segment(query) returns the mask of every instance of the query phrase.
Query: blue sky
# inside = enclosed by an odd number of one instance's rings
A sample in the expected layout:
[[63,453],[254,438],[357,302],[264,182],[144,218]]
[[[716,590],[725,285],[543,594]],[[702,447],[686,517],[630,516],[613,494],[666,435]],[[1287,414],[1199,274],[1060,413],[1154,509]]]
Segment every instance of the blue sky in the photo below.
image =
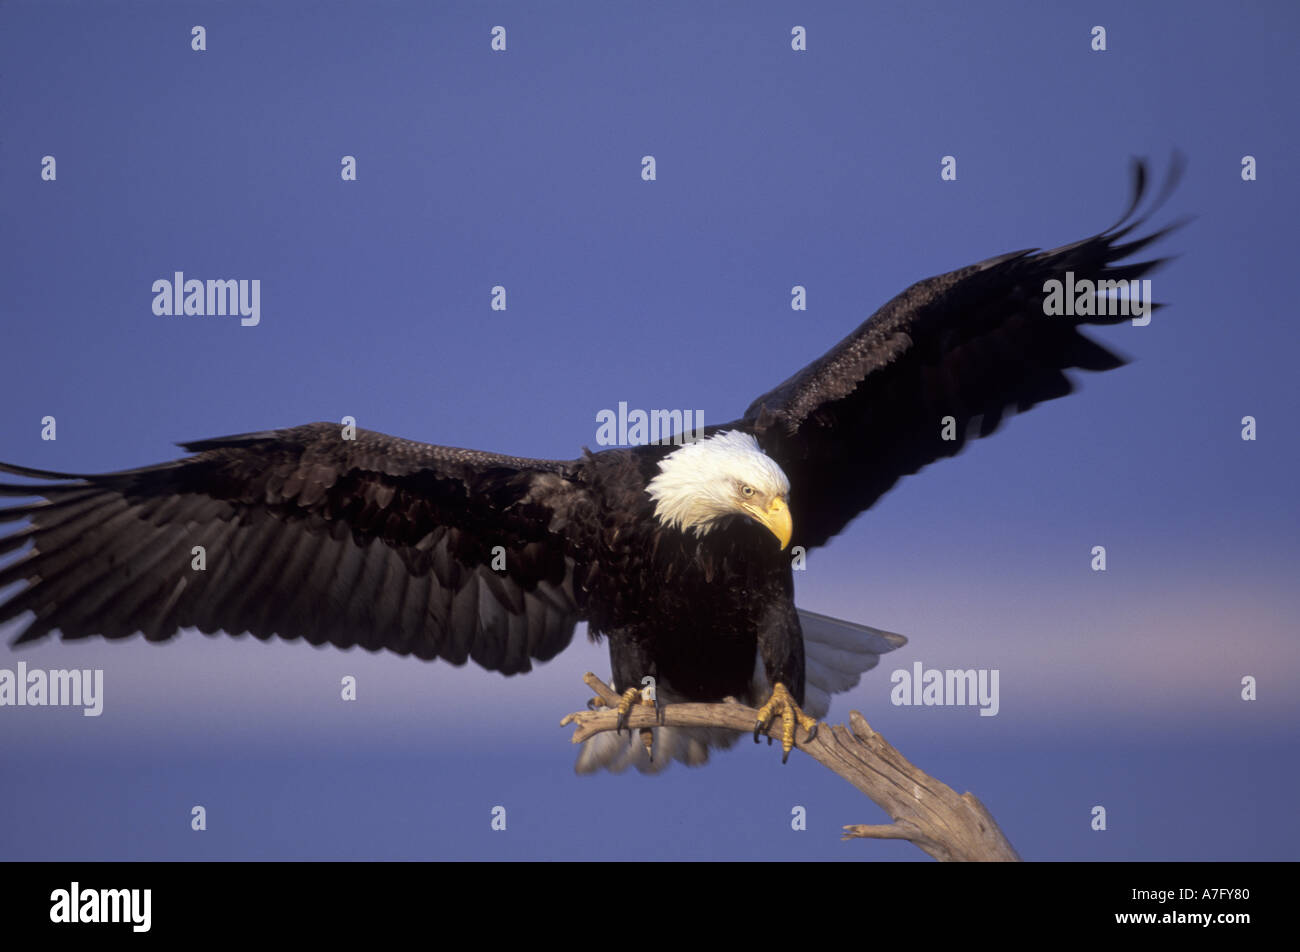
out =
[[[106,471],[173,458],[175,441],[354,416],[362,427],[443,444],[566,459],[595,444],[597,411],[618,406],[702,409],[707,423],[728,421],[913,281],[1013,249],[1066,243],[1109,226],[1126,204],[1130,156],[1188,156],[1187,176],[1156,223],[1196,216],[1157,250],[1179,256],[1152,279],[1164,312],[1093,334],[1134,361],[1010,422],[992,438],[903,482],[809,562],[795,580],[801,606],[905,633],[911,641],[831,708],[834,722],[856,708],[921,768],[984,801],[1024,857],[1038,859],[1297,859],[1300,836],[1288,794],[1297,776],[1297,568],[1294,224],[1296,211],[1295,6],[952,4],[655,4],[337,4],[7,3],[0,8],[0,196],[7,226],[0,235],[0,459],[51,469]],[[585,702],[582,671],[608,672],[607,654],[580,632],[569,652],[522,679],[387,656],[185,634],[170,644],[47,643],[3,656],[0,667],[103,667],[106,711],[99,719],[60,709],[0,709],[0,857],[29,859],[342,858],[924,858],[907,843],[839,843],[840,824],[884,821],[877,807],[809,760],[743,744],[700,770],[578,778],[561,716]],[[1000,670],[1001,712],[891,706],[889,672],[914,664]],[[260,279],[262,321],[153,315],[151,284],[180,270],[193,277]],[[339,678],[358,677],[359,701],[339,701]],[[209,830],[189,831],[191,805],[208,807]],[[808,831],[790,830],[791,806],[808,808]],[[1258,701],[1240,700],[1240,679],[1258,677]],[[1241,156],[1257,157],[1258,181],[1241,181]],[[808,288],[808,311],[790,311],[794,284]],[[488,829],[494,805],[508,807],[507,831]],[[1093,25],[1107,27],[1107,51],[1089,50]],[[957,157],[957,181],[939,180],[943,155]],[[807,27],[808,51],[790,50],[793,25]],[[1108,571],[1088,568],[1096,544],[1107,546]],[[342,156],[357,157],[357,181],[340,180]],[[1257,441],[1239,438],[1243,415],[1258,419]],[[490,309],[492,286],[507,287],[507,311]],[[506,27],[507,51],[489,49],[493,26]],[[190,49],[193,25],[206,27],[207,50]],[[656,156],[657,181],[640,179],[645,154]],[[41,440],[43,416],[57,418],[57,441]],[[57,160],[56,181],[40,178],[45,155]],[[1088,827],[1100,803],[1110,828]]]

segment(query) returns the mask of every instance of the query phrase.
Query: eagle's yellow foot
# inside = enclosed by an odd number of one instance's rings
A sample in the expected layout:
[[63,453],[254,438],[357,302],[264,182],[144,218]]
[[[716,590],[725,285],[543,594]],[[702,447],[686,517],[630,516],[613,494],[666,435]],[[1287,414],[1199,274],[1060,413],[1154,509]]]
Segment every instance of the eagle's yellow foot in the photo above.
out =
[[621,697],[617,709],[618,718],[617,725],[617,731],[621,733],[627,726],[631,711],[634,705],[638,703],[655,709],[658,720],[659,711],[656,701],[644,696],[641,689],[633,687],[626,690]]
[[795,740],[795,727],[796,721],[808,734],[807,741],[811,741],[816,735],[818,724],[816,719],[806,714],[800,709],[783,683],[777,681],[770,699],[759,710],[754,732],[754,740],[757,744],[760,734],[766,731],[774,716],[781,716],[783,723],[782,737],[783,763],[787,761]]
[[[621,698],[617,706],[620,719],[618,728],[620,732],[626,725],[626,720],[635,701],[635,695],[641,693],[638,689],[630,688]],[[586,702],[587,709],[593,711],[599,708],[609,707],[613,706],[603,696],[595,695]],[[643,703],[651,703],[645,702],[643,697]]]
[[[661,713],[655,700],[645,696],[641,689],[633,687],[626,690],[621,697],[618,706],[617,732],[621,733],[626,726],[633,706],[638,703],[655,709],[657,719],[661,719]],[[651,760],[653,761],[653,732],[651,728],[641,728],[639,732],[641,740]]]

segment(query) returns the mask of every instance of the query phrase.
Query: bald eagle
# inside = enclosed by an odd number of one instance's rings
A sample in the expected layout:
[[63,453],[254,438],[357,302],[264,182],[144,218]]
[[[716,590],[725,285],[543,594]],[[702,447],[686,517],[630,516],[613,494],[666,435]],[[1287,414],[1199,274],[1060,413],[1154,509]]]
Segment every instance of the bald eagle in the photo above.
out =
[[[796,725],[811,734],[834,694],[850,686],[902,637],[795,608],[790,544],[808,550],[826,543],[902,478],[994,431],[1005,415],[1072,392],[1067,370],[1105,371],[1122,366],[1122,358],[1079,333],[1081,325],[1122,322],[1100,282],[1135,282],[1161,262],[1120,263],[1176,227],[1129,239],[1151,214],[1132,221],[1146,189],[1145,166],[1137,164],[1133,200],[1117,224],[1097,235],[1050,251],[1017,251],[919,282],[897,295],[819,359],[752,403],[740,419],[705,429],[701,439],[608,449],[566,460],[531,459],[432,445],[324,422],[181,444],[191,455],[174,461],[110,474],[71,474],[0,464],[1,471],[42,482],[0,485],[0,495],[42,499],[0,509],[0,521],[27,523],[0,539],[0,555],[26,550],[0,570],[0,589],[21,583],[0,607],[0,624],[31,614],[13,644],[30,643],[58,630],[64,639],[132,636],[163,642],[184,628],[396,652],[518,675],[563,650],[583,620],[592,639],[607,638],[620,717],[648,699],[640,690],[653,677],[656,703],[736,699],[761,708],[754,732],[781,718],[785,759],[796,741]],[[661,727],[644,739],[606,734],[588,741],[578,768],[657,769],[674,759],[697,764],[739,735]],[[1091,305],[1051,314],[1047,288],[1067,277]]]

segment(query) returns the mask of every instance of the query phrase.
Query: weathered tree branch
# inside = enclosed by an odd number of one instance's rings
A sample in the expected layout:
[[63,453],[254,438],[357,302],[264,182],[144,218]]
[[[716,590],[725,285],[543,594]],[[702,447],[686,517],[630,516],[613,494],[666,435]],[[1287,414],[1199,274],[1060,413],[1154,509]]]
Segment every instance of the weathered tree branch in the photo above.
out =
[[[823,723],[811,742],[802,730],[797,732],[796,747],[858,788],[895,820],[891,825],[847,825],[842,838],[906,839],[940,861],[1017,861],[1021,860],[983,804],[969,792],[960,795],[909,762],[855,711],[850,713],[850,728]],[[727,728],[751,734],[758,714],[753,708],[734,703],[673,703],[659,708],[659,719],[649,707],[634,706],[627,723],[632,728],[662,726]],[[580,711],[567,715],[561,725],[576,724],[572,742],[581,743],[599,732],[616,730],[618,695],[596,675],[587,672],[583,680],[606,704],[608,709]],[[779,741],[782,724],[778,716],[768,728],[767,735]]]

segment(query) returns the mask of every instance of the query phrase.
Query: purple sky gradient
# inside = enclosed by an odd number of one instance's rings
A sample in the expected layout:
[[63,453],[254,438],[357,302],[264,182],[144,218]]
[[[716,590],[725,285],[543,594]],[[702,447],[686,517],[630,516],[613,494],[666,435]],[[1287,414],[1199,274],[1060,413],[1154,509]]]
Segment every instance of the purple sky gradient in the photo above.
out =
[[[1,7],[0,308],[7,371],[0,379],[0,459],[52,469],[109,471],[173,458],[175,441],[355,416],[361,426],[430,442],[565,459],[595,444],[597,410],[618,406],[702,409],[709,424],[731,419],[913,281],[1013,249],[1068,243],[1110,225],[1126,204],[1130,156],[1188,155],[1187,176],[1155,224],[1196,216],[1156,250],[1179,257],[1152,277],[1156,299],[1170,303],[1143,329],[1124,324],[1093,335],[1134,360],[1117,372],[1077,377],[1078,393],[1012,419],[992,438],[901,483],[795,576],[802,606],[900,632],[911,640],[831,708],[835,722],[855,708],[926,771],[983,799],[1023,855],[1037,859],[1296,859],[1300,655],[1294,292],[1297,8],[1283,3],[1245,11],[1214,4],[1094,4],[1068,12],[1032,4],[824,5],[813,14],[766,2],[707,12],[698,5],[461,5],[123,4],[106,7],[10,2]],[[0,708],[0,747],[11,781],[0,792],[0,858],[923,858],[906,843],[840,844],[839,824],[880,821],[880,811],[816,764],[744,743],[700,771],[675,767],[662,776],[576,777],[562,715],[584,703],[583,670],[608,671],[608,656],[578,634],[574,648],[522,679],[387,656],[186,634],[171,644],[48,643],[0,657],[0,666],[103,667],[106,713]],[[262,280],[262,321],[153,316],[151,282],[174,273]],[[998,668],[1002,710],[892,707],[888,672],[912,666]],[[337,700],[341,675],[359,677],[358,703]],[[210,830],[188,830],[191,804],[209,806]],[[492,835],[488,810],[504,802],[510,829]],[[1092,24],[1108,27],[1109,51],[1088,51]],[[809,52],[789,51],[792,24],[808,27]],[[789,830],[791,805],[809,807],[809,831]],[[340,156],[358,157],[358,182],[339,181]],[[808,287],[809,311],[789,310],[791,285]],[[509,51],[491,53],[488,30],[506,25]],[[958,181],[940,182],[939,158],[957,156]],[[1242,675],[1259,678],[1259,700],[1239,700]],[[1104,834],[1087,827],[1097,803],[1113,818]],[[1243,154],[1259,158],[1259,181],[1240,180]],[[208,27],[208,51],[189,50],[194,23]],[[1107,546],[1108,572],[1089,571],[1090,550]],[[508,287],[508,311],[488,308],[494,284]],[[639,179],[645,153],[658,158],[658,182]],[[1238,438],[1245,414],[1259,419],[1258,441]],[[45,154],[58,158],[57,183],[38,177]],[[58,441],[39,439],[44,415],[58,418]]]

